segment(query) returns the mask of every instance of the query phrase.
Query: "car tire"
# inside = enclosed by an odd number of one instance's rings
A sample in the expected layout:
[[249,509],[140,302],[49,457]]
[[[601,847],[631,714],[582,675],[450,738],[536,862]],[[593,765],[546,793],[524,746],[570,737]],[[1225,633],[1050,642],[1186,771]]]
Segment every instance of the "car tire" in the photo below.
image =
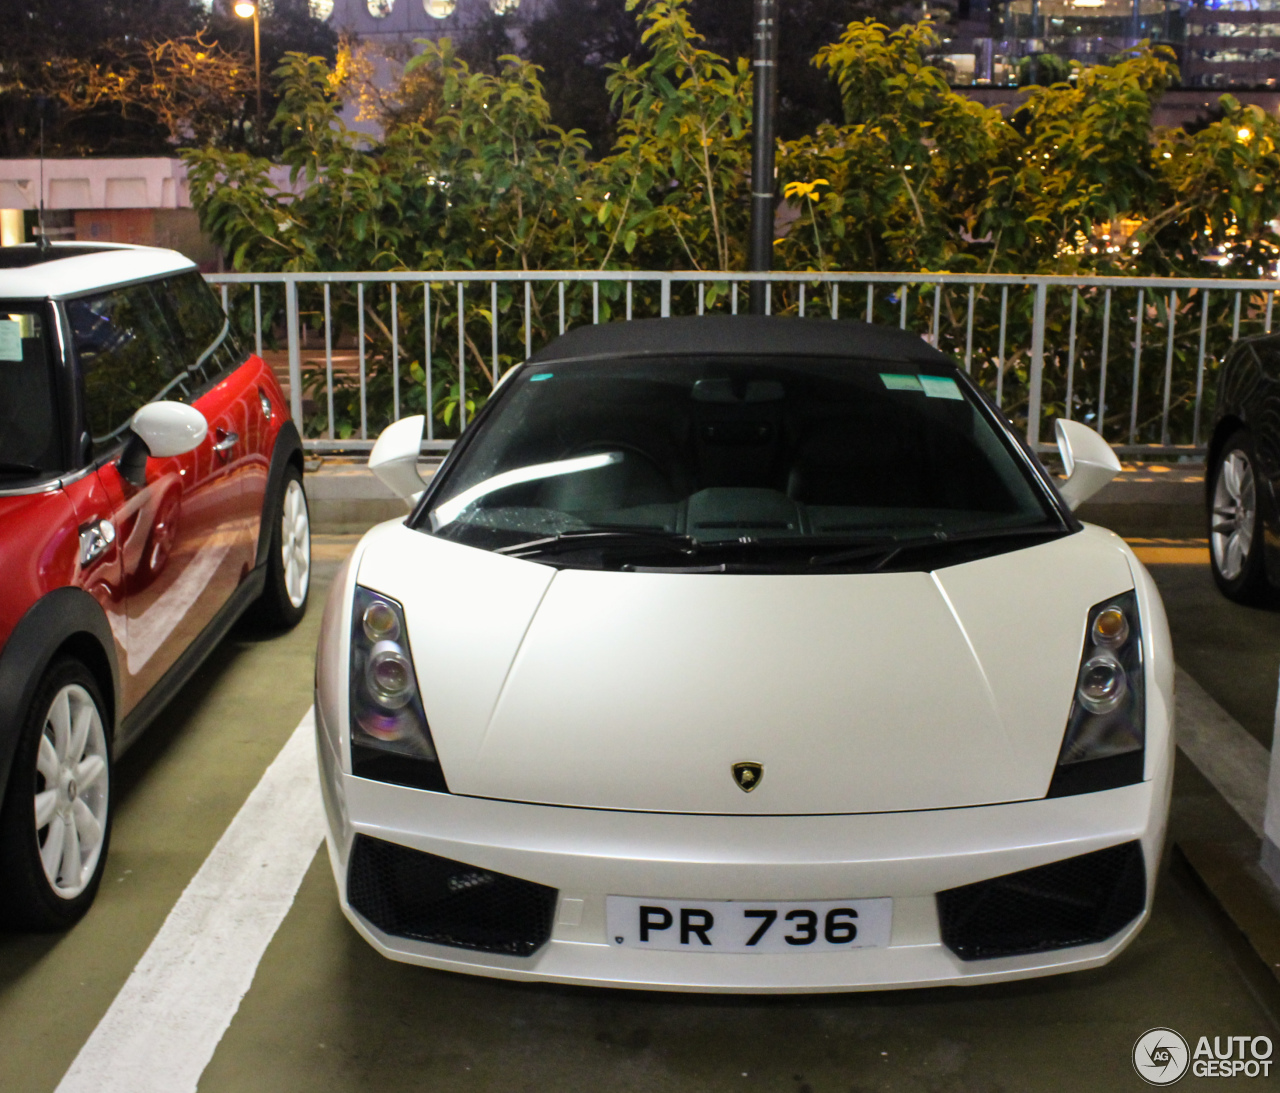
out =
[[1210,563],[1214,579],[1219,588],[1228,598],[1243,604],[1261,604],[1271,597],[1265,569],[1264,550],[1264,528],[1259,503],[1259,482],[1258,465],[1251,438],[1246,430],[1238,430],[1227,441],[1212,471],[1211,502],[1209,516]]
[[96,679],[81,662],[65,657],[54,662],[44,674],[25,713],[0,816],[0,878],[6,895],[0,902],[0,921],[14,929],[53,931],[69,928],[87,912],[95,897],[105,866],[111,827],[111,785],[110,720]]
[[311,557],[309,511],[300,471],[290,464],[285,473],[276,512],[270,519],[272,538],[268,553],[266,582],[263,592],[255,605],[254,615],[258,622],[268,627],[289,629],[296,625],[305,614],[310,591]]

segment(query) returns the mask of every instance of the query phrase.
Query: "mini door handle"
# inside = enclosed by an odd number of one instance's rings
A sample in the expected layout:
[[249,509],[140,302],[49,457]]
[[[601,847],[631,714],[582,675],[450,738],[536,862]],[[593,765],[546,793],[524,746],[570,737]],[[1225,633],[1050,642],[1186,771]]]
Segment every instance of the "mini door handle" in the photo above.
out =
[[80,546],[80,561],[83,568],[103,554],[114,541],[116,537],[115,527],[111,521],[100,519],[81,526],[79,530]]
[[239,438],[237,433],[231,432],[226,434],[224,438],[213,445],[213,451],[221,453],[229,451],[237,443]]

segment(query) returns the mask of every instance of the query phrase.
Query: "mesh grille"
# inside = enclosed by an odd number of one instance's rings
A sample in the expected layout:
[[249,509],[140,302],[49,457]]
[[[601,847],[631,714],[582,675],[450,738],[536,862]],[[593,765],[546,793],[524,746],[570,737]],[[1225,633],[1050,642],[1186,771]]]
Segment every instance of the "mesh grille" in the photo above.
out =
[[1146,903],[1146,878],[1142,848],[1137,841],[938,893],[937,900],[943,942],[961,959],[972,960],[1045,951],[1104,941],[1141,915]]
[[351,907],[386,934],[467,949],[518,956],[530,956],[549,939],[558,890],[361,835],[356,836],[348,874],[348,897]]

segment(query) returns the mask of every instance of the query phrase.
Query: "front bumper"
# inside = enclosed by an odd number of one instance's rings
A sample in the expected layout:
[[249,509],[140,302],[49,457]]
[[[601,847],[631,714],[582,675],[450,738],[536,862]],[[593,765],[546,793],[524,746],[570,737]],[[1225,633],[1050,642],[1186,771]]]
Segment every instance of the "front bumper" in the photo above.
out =
[[[319,733],[321,772],[328,823],[327,841],[342,908],[359,933],[388,958],[441,969],[513,979],[648,989],[742,992],[815,992],[988,983],[1095,967],[1108,962],[1128,944],[1146,921],[1162,846],[1170,783],[1170,766],[1162,757],[1148,782],[1098,793],[994,806],[908,813],[759,817],[658,814],[549,807],[426,792],[345,775],[323,728]],[[527,958],[479,952],[387,935],[353,909],[347,899],[349,857],[357,833],[554,888],[559,893],[550,940]],[[1138,917],[1105,941],[1047,952],[964,961],[941,942],[936,892],[1134,841],[1140,842],[1146,869],[1146,906]],[[821,900],[892,897],[893,929],[888,947],[822,953],[746,954],[651,951],[614,946],[606,935],[605,902],[608,895],[691,900]]]

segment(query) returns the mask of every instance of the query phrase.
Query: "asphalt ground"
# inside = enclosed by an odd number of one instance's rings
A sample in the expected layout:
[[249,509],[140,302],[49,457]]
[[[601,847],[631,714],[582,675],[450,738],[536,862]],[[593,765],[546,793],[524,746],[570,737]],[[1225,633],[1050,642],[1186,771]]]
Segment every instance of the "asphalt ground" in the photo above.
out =
[[1244,607],[1227,602],[1214,584],[1208,562],[1208,548],[1197,543],[1177,546],[1137,545],[1160,588],[1165,604],[1178,663],[1229,713],[1265,747],[1271,747],[1280,667],[1280,611],[1275,607]]
[[[1094,971],[998,986],[805,997],[737,997],[613,991],[501,982],[394,964],[374,954],[339,913],[327,858],[318,852],[198,1085],[204,1093],[305,1090],[670,1091],[817,1093],[1144,1089],[1129,1060],[1137,1036],[1157,1025],[1177,1030],[1194,1045],[1199,1036],[1267,1035],[1280,1046],[1280,988],[1188,869],[1166,856],[1151,921],[1135,943],[1111,965]],[[313,608],[296,631],[268,638],[238,629],[118,767],[116,825],[105,883],[92,913],[62,937],[0,936],[0,1090],[9,1093],[54,1091],[190,881],[309,707],[314,643],[327,584],[354,537],[317,538]],[[1144,544],[1142,549],[1165,596],[1179,661],[1250,733],[1269,744],[1280,653],[1280,613],[1249,611],[1227,603],[1212,587],[1201,544]],[[1247,840],[1248,829],[1192,764],[1178,756],[1170,839]],[[1179,1087],[1221,1084],[1187,1075]],[[1268,1081],[1228,1079],[1263,1089]]]

